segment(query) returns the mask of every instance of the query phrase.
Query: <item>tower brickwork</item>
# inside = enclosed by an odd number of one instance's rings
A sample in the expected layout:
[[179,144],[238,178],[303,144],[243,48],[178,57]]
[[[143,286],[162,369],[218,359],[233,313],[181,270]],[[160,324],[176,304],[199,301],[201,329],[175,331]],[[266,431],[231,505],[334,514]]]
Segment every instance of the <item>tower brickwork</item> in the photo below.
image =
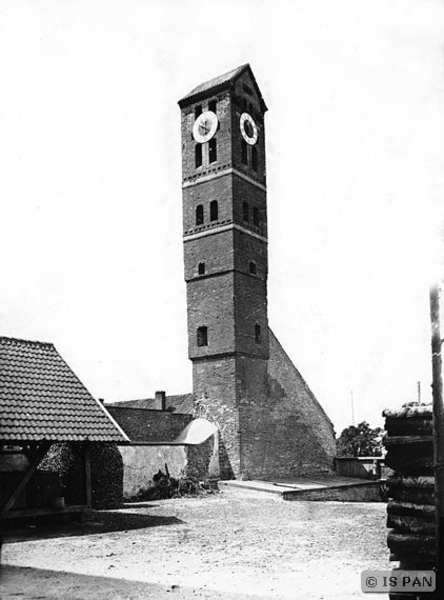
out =
[[184,267],[187,290],[188,345],[193,368],[193,391],[198,412],[218,424],[221,434],[221,471],[223,477],[264,478],[275,466],[276,422],[283,419],[278,415],[269,373],[270,339],[267,310],[267,279],[268,275],[267,238],[267,207],[264,116],[267,109],[249,64],[245,65],[222,76],[198,86],[179,102],[181,111]]

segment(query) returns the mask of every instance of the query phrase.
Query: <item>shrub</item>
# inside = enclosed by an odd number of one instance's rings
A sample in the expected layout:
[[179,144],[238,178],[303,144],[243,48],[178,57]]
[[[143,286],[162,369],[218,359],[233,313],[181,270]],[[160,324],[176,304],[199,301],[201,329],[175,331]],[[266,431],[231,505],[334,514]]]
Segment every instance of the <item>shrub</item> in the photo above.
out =
[[[121,507],[123,503],[123,460],[116,444],[96,443],[90,443],[91,463],[92,507],[98,509],[108,509]],[[61,494],[65,499],[67,505],[86,504],[84,443],[63,443],[53,445],[39,468],[41,470],[57,472],[59,476]]]

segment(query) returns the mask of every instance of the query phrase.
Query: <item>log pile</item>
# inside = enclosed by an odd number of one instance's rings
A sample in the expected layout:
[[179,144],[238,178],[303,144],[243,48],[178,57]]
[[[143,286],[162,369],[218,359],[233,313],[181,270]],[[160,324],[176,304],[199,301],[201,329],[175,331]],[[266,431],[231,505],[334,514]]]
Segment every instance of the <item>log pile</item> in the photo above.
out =
[[388,533],[387,543],[390,550],[390,561],[400,561],[400,569],[430,569],[436,566],[436,534],[435,481],[433,470],[433,413],[431,404],[404,405],[400,410],[384,410],[386,434],[384,442],[387,452],[384,463],[394,470],[395,474],[387,480],[389,502],[387,506],[387,527],[392,530]]

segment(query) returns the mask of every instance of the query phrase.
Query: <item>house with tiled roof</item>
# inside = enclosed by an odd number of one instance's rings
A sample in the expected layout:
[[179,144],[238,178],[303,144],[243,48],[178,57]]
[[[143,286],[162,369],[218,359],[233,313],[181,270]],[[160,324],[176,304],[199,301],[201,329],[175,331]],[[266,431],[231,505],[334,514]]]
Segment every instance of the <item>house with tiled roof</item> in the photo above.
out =
[[204,479],[219,476],[218,443],[218,428],[204,419],[197,418],[193,394],[173,395],[167,396],[164,391],[157,391],[153,398],[149,398],[114,402],[106,404],[107,409],[129,437],[130,443],[126,445],[119,445],[124,467],[123,484],[124,498],[129,499],[140,496],[155,484],[153,478],[159,470],[168,471],[172,477],[179,477],[185,473]]
[[[5,337],[0,337],[0,476],[3,480],[0,501],[1,516],[5,518],[19,514],[31,514],[26,509],[21,511],[13,510],[17,500],[23,493],[52,444],[67,442],[82,444],[88,449],[89,443],[96,442],[123,444],[129,442],[128,437],[100,401],[96,400],[57,351],[53,344]],[[5,475],[12,470],[7,467],[10,448],[20,449],[28,464],[15,478]],[[85,506],[90,505],[91,495],[89,457],[85,451],[85,467],[86,475]],[[40,509],[37,514],[41,514],[47,509]]]

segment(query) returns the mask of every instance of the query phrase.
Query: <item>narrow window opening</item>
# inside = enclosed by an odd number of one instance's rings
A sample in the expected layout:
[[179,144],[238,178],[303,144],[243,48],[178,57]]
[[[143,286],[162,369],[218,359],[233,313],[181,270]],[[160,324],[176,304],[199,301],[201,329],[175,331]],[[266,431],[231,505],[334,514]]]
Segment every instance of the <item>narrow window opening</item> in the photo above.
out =
[[202,225],[204,222],[204,212],[203,205],[198,205],[196,208],[196,225]]
[[256,263],[254,261],[250,261],[249,265],[249,269],[251,274],[257,274],[257,270]]
[[217,161],[217,142],[215,137],[214,137],[210,140],[209,145],[209,163],[212,163]]
[[197,168],[201,166],[202,166],[202,146],[201,144],[197,144],[195,147],[195,167]]
[[204,262],[200,262],[198,265],[198,274],[200,275],[204,275],[205,273],[205,264]]
[[253,207],[253,223],[255,226],[259,226],[260,220],[259,215],[259,211],[258,207]]
[[256,324],[255,327],[255,342],[258,344],[260,344],[262,340],[261,335],[261,328],[259,324]]
[[258,148],[254,147],[252,149],[252,167],[255,172],[257,172],[258,168],[258,156],[257,149]]
[[210,204],[210,220],[213,221],[219,220],[218,219],[218,202],[217,200],[213,200]]
[[198,118],[202,112],[202,105],[196,105],[195,108],[195,118]]
[[207,346],[208,344],[208,335],[207,328],[206,326],[202,326],[197,329],[197,346],[201,347],[203,346]]
[[243,164],[247,165],[248,163],[248,154],[247,143],[243,140],[241,144],[241,159]]
[[243,202],[243,221],[248,223],[249,221],[249,205],[247,202]]
[[209,111],[216,113],[217,105],[217,101],[215,100],[213,100],[209,102],[208,107]]

